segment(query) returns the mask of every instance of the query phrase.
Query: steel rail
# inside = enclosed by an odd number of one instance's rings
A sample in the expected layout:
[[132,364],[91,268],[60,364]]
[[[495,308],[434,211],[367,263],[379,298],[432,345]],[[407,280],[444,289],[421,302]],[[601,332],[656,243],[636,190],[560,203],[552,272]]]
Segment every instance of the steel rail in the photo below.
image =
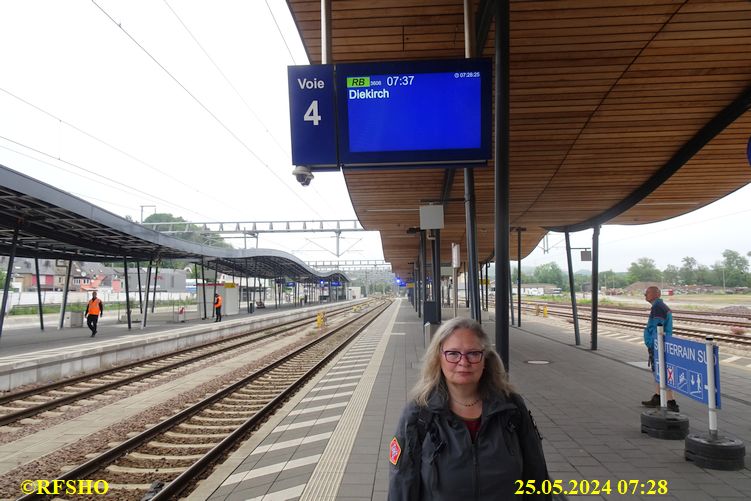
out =
[[[323,336],[312,341],[236,382],[231,384],[146,430],[65,473],[57,477],[54,481],[62,481],[86,478],[98,470],[112,463],[117,459],[195,415],[205,408],[232,394],[262,376],[313,347],[328,340],[335,334],[374,311],[370,310],[351,322],[334,328]],[[391,303],[389,302],[365,324],[313,367],[319,368],[360,333],[366,327],[380,315]],[[257,413],[240,426],[246,431],[258,422],[266,417],[271,408],[267,405],[263,407],[264,414]],[[47,494],[30,493],[18,498],[17,501],[28,501],[48,498]],[[184,478],[177,484],[167,492],[181,492],[193,478],[189,479]],[[213,452],[223,443],[222,450],[226,450],[228,443],[226,438],[209,451],[213,458],[219,455],[219,451]],[[165,486],[160,493],[177,480],[178,476]],[[304,377],[298,379],[298,385],[305,381]],[[211,462],[201,461],[204,468]],[[272,400],[280,403],[280,395]],[[229,436],[238,437],[233,432]],[[284,394],[291,392],[289,387]],[[306,377],[312,369],[306,372]],[[152,501],[157,499],[155,495]]]
[[323,359],[311,368],[300,378],[289,386],[254,415],[210,450],[200,459],[187,468],[184,472],[163,487],[150,501],[163,501],[178,497],[193,482],[209,469],[216,460],[231,449],[254,427],[258,424],[280,404],[285,398],[293,393],[301,386],[314,374],[328,363],[333,357],[353,340],[393,303],[387,303],[384,307],[374,313],[371,319],[361,326],[342,343],[338,346],[333,348]]
[[[673,333],[687,337],[705,339],[707,335],[712,335],[715,340],[745,346],[751,346],[751,339],[747,339],[740,336],[720,333],[699,329],[694,329],[683,327],[673,327]],[[638,329],[644,329],[644,323],[620,319],[615,319],[599,316],[598,321],[602,323],[631,327]],[[559,310],[551,313],[552,314],[569,318],[574,318],[572,313]],[[579,318],[586,321],[590,321],[592,317],[579,315]]]
[[[697,323],[732,327],[734,326],[747,328],[751,328],[751,322],[746,321],[726,320],[715,318],[705,318],[712,317],[724,316],[721,314],[679,312],[671,309],[674,321],[680,321],[690,323]],[[622,308],[614,307],[602,307],[598,308],[600,312],[607,312],[618,315],[644,317],[648,316],[648,311],[641,309]],[[550,308],[555,308],[565,310],[571,310],[570,306],[566,304],[550,303],[531,303],[534,304],[544,304]],[[577,306],[584,310],[592,310],[587,306]]]
[[[671,308],[671,311],[675,314],[680,314],[712,316],[735,318],[739,318],[751,320],[751,314],[714,311],[706,311],[684,310]],[[565,307],[570,307],[570,303],[564,303],[548,301],[534,300],[527,299],[523,304],[535,304]],[[625,306],[611,307],[601,305],[599,309],[615,309],[633,311],[645,311],[645,308],[634,306]],[[579,307],[588,308],[588,305],[576,305]]]
[[[0,405],[4,404],[17,399],[24,398],[81,382],[95,377],[99,377],[120,371],[125,370],[156,361],[171,356],[178,356],[196,350],[211,346],[213,344],[224,342],[250,335],[256,334],[268,329],[268,327],[266,327],[225,337],[220,340],[211,341],[166,354],[159,355],[110,368],[84,374],[52,383],[46,385],[15,392],[10,392],[0,396]],[[295,320],[278,324],[272,327],[280,327],[288,325],[292,323],[302,321],[303,319]],[[347,308],[331,310],[335,313],[346,310]],[[316,318],[315,314],[308,317],[303,318],[307,320]]]
[[[240,348],[299,327],[316,317],[311,316],[281,324],[255,330],[195,346],[174,352],[127,364],[119,367],[81,376],[61,382],[8,395],[0,399],[0,404],[12,402],[82,382],[147,364],[196,351],[220,344],[235,341],[239,338],[255,335],[271,329],[284,328],[275,332],[270,332],[261,336],[220,348],[160,367],[81,391],[10,413],[0,415],[0,426],[8,425],[21,419],[27,418],[69,403],[98,394],[199,361],[203,359]],[[350,308],[342,308],[331,311],[332,314],[340,314]]]

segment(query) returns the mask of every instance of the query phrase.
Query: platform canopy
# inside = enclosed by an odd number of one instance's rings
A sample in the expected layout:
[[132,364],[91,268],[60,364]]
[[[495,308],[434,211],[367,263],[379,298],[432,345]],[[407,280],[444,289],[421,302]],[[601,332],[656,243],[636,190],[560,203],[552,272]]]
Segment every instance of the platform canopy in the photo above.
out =
[[[616,0],[510,1],[510,227],[522,227],[522,256],[533,250],[547,230],[581,230],[597,224],[643,224],[667,219],[701,208],[751,182],[751,170],[745,153],[751,130],[751,3],[746,1]],[[463,0],[331,0],[331,63],[465,57]],[[406,230],[419,226],[418,206],[430,202],[445,202],[445,227],[442,231],[442,256],[449,256],[451,242],[465,243],[463,171],[431,170],[344,171],[353,207],[365,229],[381,231],[385,258],[393,264],[396,273],[406,277],[418,252],[417,237]],[[481,261],[490,258],[494,248],[494,173],[492,160],[487,167],[475,169],[478,255]],[[321,0],[287,0],[312,64],[321,63]],[[470,0],[478,56],[494,57],[493,0]],[[516,234],[512,229],[510,255],[517,257]]]
[[10,255],[15,228],[19,229],[16,256],[54,259],[121,262],[124,257],[131,260],[183,259],[199,263],[203,260],[207,267],[229,275],[265,278],[287,277],[295,281],[315,282],[322,280],[350,282],[343,272],[318,272],[291,254],[274,249],[250,249],[244,250],[220,248],[190,242],[161,234],[100,208],[61,190],[0,165],[0,254]]

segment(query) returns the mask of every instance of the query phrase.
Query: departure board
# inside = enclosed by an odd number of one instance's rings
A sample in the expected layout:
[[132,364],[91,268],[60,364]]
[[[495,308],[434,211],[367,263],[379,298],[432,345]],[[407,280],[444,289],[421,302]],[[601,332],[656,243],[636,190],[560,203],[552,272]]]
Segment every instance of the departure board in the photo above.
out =
[[351,152],[480,148],[481,144],[481,118],[480,114],[481,96],[479,71],[455,73],[410,74],[398,75],[379,75],[347,78],[347,100],[349,131],[349,146]]
[[410,164],[452,162],[484,162],[490,157],[491,83],[491,65],[488,59],[450,60],[351,64],[336,64],[339,151],[341,164],[347,165]]
[[288,67],[293,163],[321,170],[344,167],[389,167],[393,168],[442,165],[449,166],[473,166],[486,163],[491,154],[491,63],[489,59],[376,62],[349,64],[298,66]]

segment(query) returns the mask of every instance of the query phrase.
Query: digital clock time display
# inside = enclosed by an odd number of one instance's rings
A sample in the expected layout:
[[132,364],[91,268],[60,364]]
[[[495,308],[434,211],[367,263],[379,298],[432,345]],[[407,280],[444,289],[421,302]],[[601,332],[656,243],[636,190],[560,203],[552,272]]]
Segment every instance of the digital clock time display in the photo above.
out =
[[388,76],[385,78],[386,82],[386,85],[391,86],[395,86],[400,85],[405,86],[413,84],[415,76],[413,75],[403,75],[399,76]]

